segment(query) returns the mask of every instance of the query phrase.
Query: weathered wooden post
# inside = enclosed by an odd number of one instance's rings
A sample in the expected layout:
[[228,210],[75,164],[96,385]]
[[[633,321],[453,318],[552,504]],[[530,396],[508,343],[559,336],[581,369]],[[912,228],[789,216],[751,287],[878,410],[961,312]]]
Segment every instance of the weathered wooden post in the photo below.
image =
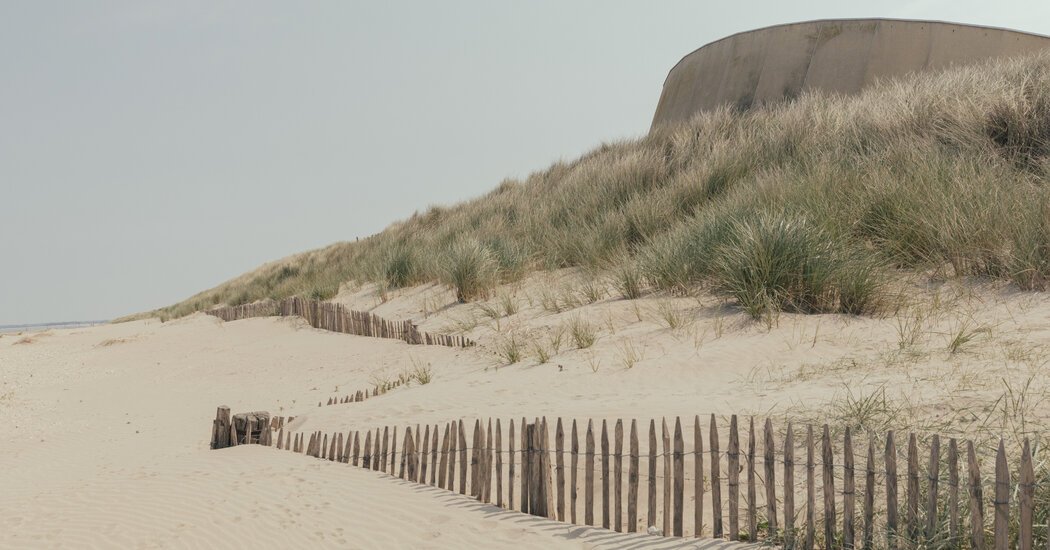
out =
[[230,408],[227,406],[218,406],[216,416],[213,422],[213,426],[211,444],[211,449],[221,449],[230,446],[229,440],[231,419],[230,414]]

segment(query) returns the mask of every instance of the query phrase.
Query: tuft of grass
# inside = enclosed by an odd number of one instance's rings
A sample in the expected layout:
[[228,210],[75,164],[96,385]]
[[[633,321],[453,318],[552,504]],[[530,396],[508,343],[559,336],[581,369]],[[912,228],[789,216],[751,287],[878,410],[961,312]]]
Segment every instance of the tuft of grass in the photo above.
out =
[[659,317],[668,328],[672,330],[677,330],[687,325],[692,323],[694,319],[686,312],[681,309],[676,307],[672,301],[668,300],[662,300],[657,303],[656,310]]
[[973,340],[979,332],[971,329],[971,325],[967,320],[959,323],[953,328],[949,334],[949,340],[946,348],[950,355],[954,355],[962,351],[964,346]]
[[736,298],[745,311],[756,318],[772,311],[788,311],[804,313],[838,312],[859,314],[869,312],[874,305],[878,286],[872,275],[874,268],[858,255],[839,249],[830,233],[802,218],[768,213],[751,220],[743,220],[733,223],[725,243],[720,247],[715,268],[723,289]]
[[497,272],[498,266],[495,258],[492,253],[475,239],[468,238],[456,242],[448,249],[443,268],[443,281],[455,290],[456,298],[460,303],[464,303],[488,296],[497,281]]
[[628,260],[617,266],[614,272],[616,288],[624,299],[631,300],[637,299],[641,296],[642,288],[642,276],[634,263]]
[[512,330],[510,333],[502,337],[497,341],[496,346],[497,353],[508,365],[517,363],[525,358],[526,340],[523,336]]
[[545,286],[540,291],[540,297],[541,305],[545,311],[552,313],[559,313],[562,311],[562,307],[559,298],[550,288]]
[[601,280],[597,277],[590,277],[582,283],[580,291],[583,298],[586,303],[591,304],[595,303],[603,299],[607,296],[608,292]]
[[592,371],[592,373],[597,373],[601,365],[601,361],[595,353],[591,352],[587,354],[587,361],[588,365]]
[[925,332],[925,327],[928,316],[928,312],[916,307],[912,307],[899,312],[895,317],[895,322],[894,326],[896,330],[898,348],[902,351],[910,349],[919,343]]
[[635,347],[633,343],[630,339],[625,339],[617,345],[618,356],[625,369],[630,369],[634,367],[637,362],[644,359],[644,354],[639,352]]
[[504,293],[499,296],[499,300],[504,316],[511,316],[515,314],[520,310],[514,296],[509,293]]
[[563,344],[564,327],[558,327],[550,332],[548,336],[549,347],[555,355],[560,352]]
[[420,281],[419,277],[422,272],[418,257],[413,249],[408,246],[402,245],[393,247],[383,262],[383,270],[381,283],[385,289],[395,289],[409,286]]
[[425,365],[417,365],[412,372],[412,379],[421,385],[429,384],[433,379],[432,369],[429,363]]
[[597,339],[597,331],[595,327],[578,315],[568,321],[568,329],[573,341],[578,349],[585,349],[591,347]]
[[548,363],[553,354],[552,355],[552,350],[546,347],[539,341],[534,341],[532,344],[534,353],[539,361],[539,364],[544,364]]

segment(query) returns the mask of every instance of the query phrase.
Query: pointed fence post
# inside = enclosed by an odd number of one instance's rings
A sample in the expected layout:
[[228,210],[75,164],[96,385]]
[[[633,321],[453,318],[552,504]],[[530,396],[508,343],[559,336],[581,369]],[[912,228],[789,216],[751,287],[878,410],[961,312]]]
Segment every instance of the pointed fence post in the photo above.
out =
[[1019,550],[1033,550],[1034,545],[1033,524],[1035,479],[1028,437],[1023,440],[1023,445],[1019,476],[1019,540]]
[[732,415],[730,421],[730,427],[728,449],[728,480],[729,530],[729,539],[735,541],[739,540],[739,445],[738,422],[736,415]]
[[775,437],[773,432],[771,419],[767,417],[764,426],[764,454],[763,459],[765,474],[764,484],[765,490],[767,521],[768,526],[767,533],[767,540],[775,540],[777,536],[776,488],[775,469]]
[[747,494],[748,504],[747,508],[748,520],[748,541],[757,541],[758,537],[757,512],[756,468],[755,464],[756,454],[756,442],[754,424],[754,418],[752,415],[749,420],[747,459]]
[[647,528],[656,526],[657,516],[657,480],[656,476],[657,466],[657,441],[655,424],[655,420],[651,418],[649,430],[649,443],[648,452],[649,456],[648,465],[648,479],[649,483],[648,487],[647,514]]
[[896,464],[897,454],[893,431],[888,431],[886,440],[885,453],[886,506],[887,528],[887,549],[892,550],[897,549],[899,545],[898,541],[900,529],[898,515],[898,481]]
[[865,550],[873,548],[874,542],[874,508],[875,486],[875,442],[874,435],[869,434],[865,475],[865,496],[863,506],[863,517],[864,515],[862,542]]
[[672,507],[671,503],[672,467],[672,454],[670,442],[670,435],[667,423],[666,418],[662,418],[663,466],[663,526],[662,531],[666,537],[671,531],[671,521]]
[[609,461],[610,451],[609,439],[606,420],[603,418],[600,444],[601,452],[602,498],[602,528],[609,529],[611,525],[610,511],[610,502],[611,498],[610,491],[610,465]]
[[711,477],[712,511],[713,520],[712,527],[712,534],[714,538],[722,538],[723,534],[723,523],[721,489],[719,440],[717,428],[716,418],[713,413],[710,418],[709,432],[709,436],[711,464]]
[[694,538],[698,538],[702,537],[703,515],[704,477],[703,444],[702,433],[699,415],[695,415],[694,420],[694,531]]
[[949,495],[949,545],[958,545],[960,541],[959,489],[958,445],[955,438],[949,439],[948,456],[949,480],[948,479]]
[[823,484],[824,502],[824,522],[825,550],[833,550],[835,542],[835,535],[836,515],[834,481],[834,457],[828,425],[824,423],[822,437]]
[[795,529],[795,484],[794,480],[795,468],[795,454],[793,432],[793,424],[788,422],[784,443],[784,546],[785,550],[794,550],[796,536]]
[[514,503],[515,473],[515,436],[514,419],[510,419],[509,423],[508,438],[508,452],[507,456],[508,464],[508,492],[507,509],[512,510],[516,509]]
[[909,438],[907,460],[907,487],[906,504],[907,502],[906,514],[907,532],[908,540],[914,543],[918,541],[921,532],[918,519],[919,497],[919,484],[917,439],[915,433],[910,433]]
[[816,504],[815,481],[815,447],[813,429],[812,425],[808,425],[807,430],[806,445],[807,457],[806,470],[807,474],[806,483],[807,495],[806,528],[804,547],[805,550],[812,550],[814,546],[815,536],[815,508]]
[[931,437],[930,444],[930,452],[927,471],[927,483],[928,481],[926,516],[926,524],[925,533],[927,541],[935,540],[939,523],[938,519],[940,454],[940,441],[939,436],[935,434]]
[[1004,440],[1000,439],[999,445],[996,457],[994,504],[994,550],[1008,550],[1009,544],[1009,512],[1011,485],[1009,469],[1006,458]]
[[613,466],[614,480],[614,530],[618,532],[623,532],[622,521],[622,493],[623,439],[623,423],[621,419],[617,419],[614,430],[614,462]]
[[577,524],[578,476],[578,466],[579,444],[577,429],[577,421],[573,419],[571,430],[570,453],[570,523]]
[[562,419],[559,417],[556,424],[555,441],[555,456],[557,504],[556,505],[557,517],[560,522],[567,522],[565,511],[565,484],[564,451],[564,432]]
[[588,419],[588,425],[585,440],[586,449],[585,447],[584,498],[584,523],[590,526],[594,526],[594,475],[595,443],[593,425],[593,421]]
[[629,456],[628,489],[627,520],[627,532],[632,533],[637,531],[637,525],[638,515],[637,511],[638,501],[639,461],[639,445],[636,420],[632,418],[630,433]]
[[967,441],[968,469],[968,491],[970,499],[970,545],[973,550],[984,550],[984,511],[983,490],[981,476],[973,441]]
[[843,522],[842,545],[845,550],[851,550],[855,548],[855,475],[854,456],[851,430],[848,425],[845,429],[843,444]]

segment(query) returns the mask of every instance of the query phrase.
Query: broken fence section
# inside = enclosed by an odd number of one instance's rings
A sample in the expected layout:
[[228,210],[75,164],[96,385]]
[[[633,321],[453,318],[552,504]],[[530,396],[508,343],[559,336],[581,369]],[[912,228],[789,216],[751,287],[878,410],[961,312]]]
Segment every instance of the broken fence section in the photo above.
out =
[[397,339],[413,345],[437,345],[449,347],[471,347],[477,345],[474,341],[463,336],[440,334],[433,334],[420,331],[411,320],[399,321],[390,321],[369,312],[351,310],[340,304],[296,297],[292,297],[277,301],[270,300],[236,306],[220,307],[205,312],[226,321],[231,321],[257,317],[284,316],[301,316],[314,328],[353,335]]

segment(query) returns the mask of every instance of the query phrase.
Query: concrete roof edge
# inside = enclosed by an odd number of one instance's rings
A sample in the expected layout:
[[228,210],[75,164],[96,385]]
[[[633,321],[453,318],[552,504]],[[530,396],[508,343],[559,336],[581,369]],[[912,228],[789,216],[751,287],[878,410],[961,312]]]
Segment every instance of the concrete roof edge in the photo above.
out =
[[776,24],[749,30],[736,32],[700,46],[682,57],[668,72],[663,84],[665,87],[670,76],[684,60],[703,49],[720,42],[731,39],[737,36],[779,28],[800,25],[843,22],[855,23],[860,22],[879,22],[927,24],[949,25],[979,29],[1002,31],[1042,38],[1050,40],[1050,36],[1026,31],[986,25],[980,25],[939,20],[903,19],[878,17],[870,18],[838,18],[818,19]]

